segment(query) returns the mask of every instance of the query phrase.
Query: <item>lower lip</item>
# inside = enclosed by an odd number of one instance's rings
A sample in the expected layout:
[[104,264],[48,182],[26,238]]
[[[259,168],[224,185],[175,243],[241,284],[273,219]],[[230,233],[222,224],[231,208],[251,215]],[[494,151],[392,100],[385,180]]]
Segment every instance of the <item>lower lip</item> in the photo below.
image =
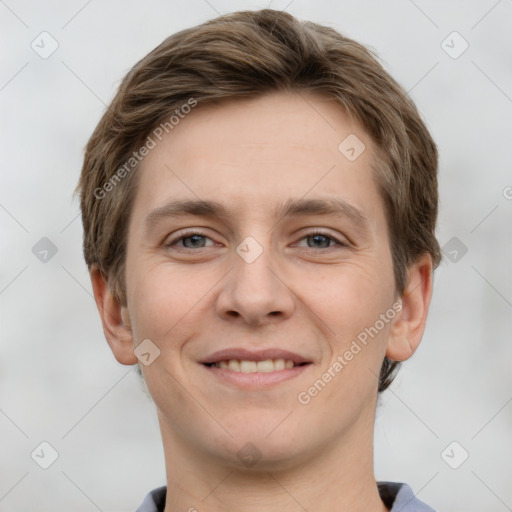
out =
[[301,374],[309,368],[311,364],[302,365],[287,369],[265,373],[259,372],[249,373],[237,372],[223,368],[211,367],[201,364],[211,375],[223,381],[246,389],[255,388],[265,388],[296,377]]

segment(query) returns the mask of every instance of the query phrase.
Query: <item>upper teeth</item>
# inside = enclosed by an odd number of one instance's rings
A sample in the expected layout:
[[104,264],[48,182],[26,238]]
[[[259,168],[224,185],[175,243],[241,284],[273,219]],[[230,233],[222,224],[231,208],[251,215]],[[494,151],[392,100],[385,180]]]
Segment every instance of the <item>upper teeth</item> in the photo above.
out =
[[232,359],[218,362],[214,364],[217,368],[225,368],[235,372],[250,373],[260,372],[265,373],[292,368],[294,364],[293,360],[275,359],[271,359],[260,361],[238,360]]

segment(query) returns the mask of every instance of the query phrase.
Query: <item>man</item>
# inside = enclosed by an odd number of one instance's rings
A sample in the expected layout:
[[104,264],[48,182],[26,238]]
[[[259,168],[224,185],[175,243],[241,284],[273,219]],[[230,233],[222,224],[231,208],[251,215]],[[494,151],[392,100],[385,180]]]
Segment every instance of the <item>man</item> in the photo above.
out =
[[375,481],[373,466],[373,432],[377,395],[390,385],[399,362],[411,357],[422,338],[432,291],[432,272],[441,259],[435,232],[437,201],[437,149],[411,100],[364,47],[329,28],[298,20],[283,12],[265,10],[230,14],[171,36],[133,67],[89,141],[79,184],[84,230],[84,252],[107,341],[120,364],[138,364],[157,409],[166,460],[167,486],[149,494],[138,511],[387,511],[429,511],[407,485]]

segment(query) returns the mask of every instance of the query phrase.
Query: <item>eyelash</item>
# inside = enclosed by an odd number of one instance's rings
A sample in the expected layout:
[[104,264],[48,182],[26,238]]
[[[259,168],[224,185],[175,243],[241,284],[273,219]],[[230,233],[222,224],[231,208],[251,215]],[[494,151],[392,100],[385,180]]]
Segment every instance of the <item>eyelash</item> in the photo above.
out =
[[[169,242],[165,244],[165,248],[169,248],[175,245],[179,242],[194,235],[198,235],[202,237],[207,238],[211,240],[212,239],[200,231],[194,230],[182,233],[178,238],[173,239]],[[348,247],[347,243],[343,242],[330,234],[320,230],[315,230],[302,236],[301,240],[311,237],[318,236],[318,235],[323,236],[333,241],[342,247]],[[191,250],[195,250],[194,248],[184,247],[183,246],[179,249]],[[326,248],[318,248],[325,250],[333,249],[336,247],[328,247]],[[198,249],[206,249],[206,247],[201,247]],[[306,247],[309,249],[315,249],[310,247]]]

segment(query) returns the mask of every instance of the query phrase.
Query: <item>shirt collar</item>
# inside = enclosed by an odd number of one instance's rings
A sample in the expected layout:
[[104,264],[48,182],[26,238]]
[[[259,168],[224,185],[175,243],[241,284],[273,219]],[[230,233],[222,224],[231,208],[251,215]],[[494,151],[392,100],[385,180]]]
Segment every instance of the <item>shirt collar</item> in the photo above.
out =
[[[411,488],[406,483],[384,482],[377,483],[380,496],[385,505],[390,509],[390,512],[435,512],[434,510],[416,498]],[[136,512],[163,512],[165,506],[166,494],[166,486],[151,491],[145,498],[143,502]]]

